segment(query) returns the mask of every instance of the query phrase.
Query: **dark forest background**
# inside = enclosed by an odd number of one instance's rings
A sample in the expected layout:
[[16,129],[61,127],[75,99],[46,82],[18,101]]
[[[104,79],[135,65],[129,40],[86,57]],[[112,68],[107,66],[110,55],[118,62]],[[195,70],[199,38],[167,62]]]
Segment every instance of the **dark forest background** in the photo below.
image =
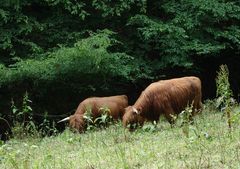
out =
[[215,80],[219,65],[226,64],[229,69],[231,86],[235,98],[239,100],[240,88],[240,0],[234,0],[117,0],[113,1],[107,0],[1,0],[0,7],[0,115],[8,120],[11,116],[11,101],[14,101],[15,105],[21,104],[24,93],[28,92],[35,118],[40,118],[46,111],[53,120],[60,120],[62,115],[70,115],[82,100],[90,96],[105,96],[121,94],[127,94],[131,105],[144,88],[152,82],[162,79],[192,75],[200,77],[202,81],[204,99],[216,97],[216,87]]

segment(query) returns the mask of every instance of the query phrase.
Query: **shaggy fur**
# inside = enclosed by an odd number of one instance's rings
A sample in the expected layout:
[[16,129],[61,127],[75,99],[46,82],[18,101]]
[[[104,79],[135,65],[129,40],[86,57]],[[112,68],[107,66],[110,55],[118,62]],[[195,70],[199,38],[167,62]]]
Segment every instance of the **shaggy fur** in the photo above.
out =
[[84,131],[85,127],[85,124],[83,116],[86,111],[90,108],[91,110],[93,119],[94,119],[100,116],[104,112],[99,109],[102,108],[107,108],[110,110],[109,115],[113,117],[113,119],[117,119],[122,118],[124,111],[124,107],[125,109],[128,105],[128,99],[126,95],[117,95],[119,96],[101,97],[96,97],[88,98],[81,102],[78,107],[74,115],[70,116],[69,123],[70,127],[73,128],[77,129],[80,132]]
[[[163,80],[150,84],[141,94],[133,106],[129,106],[125,111],[123,118],[123,124],[125,128],[129,124],[140,123],[142,126],[145,120],[154,121],[158,122],[160,116],[162,113],[171,124],[173,121],[172,115],[178,114],[189,104],[193,103],[193,116],[196,109],[199,110],[202,108],[201,97],[202,97],[201,90],[201,82],[199,78],[191,76],[192,77],[186,77],[178,78],[167,80]],[[135,107],[135,112],[134,110]]]

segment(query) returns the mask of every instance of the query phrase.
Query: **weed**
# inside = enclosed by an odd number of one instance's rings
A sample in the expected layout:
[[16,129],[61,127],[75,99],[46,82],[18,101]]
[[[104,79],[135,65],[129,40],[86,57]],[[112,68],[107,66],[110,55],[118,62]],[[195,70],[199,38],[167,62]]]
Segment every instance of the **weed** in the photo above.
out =
[[23,97],[22,105],[21,109],[18,109],[15,105],[14,101],[12,99],[11,103],[11,107],[14,119],[13,122],[14,126],[12,128],[12,132],[14,137],[20,138],[24,138],[24,137],[33,135],[38,134],[36,125],[34,124],[33,119],[33,115],[31,105],[30,107],[31,100],[30,100],[27,92],[26,91]]
[[149,123],[144,125],[142,128],[143,131],[149,132],[153,132],[157,131],[157,123],[155,120],[153,123]]
[[109,124],[112,124],[113,120],[113,118],[109,115],[110,111],[110,109],[106,107],[103,107],[99,108],[99,110],[100,114],[102,115],[96,118],[95,119],[92,115],[92,111],[91,107],[88,107],[83,117],[85,121],[87,128],[87,130],[95,130],[101,128],[105,128],[109,126]]
[[94,122],[96,124],[101,128],[105,128],[110,124],[113,122],[113,118],[109,115],[110,113],[110,109],[106,107],[101,107],[99,110],[100,113],[101,111],[101,116],[95,119]]
[[217,104],[222,105],[222,109],[223,109],[227,117],[227,121],[229,129],[229,131],[231,131],[232,125],[231,119],[232,113],[232,108],[231,104],[232,100],[232,91],[230,87],[229,79],[229,73],[227,65],[221,65],[219,71],[217,72],[217,76],[216,81],[217,91],[216,91],[219,102],[219,103]]
[[180,113],[179,118],[181,120],[182,126],[182,130],[185,136],[188,137],[189,137],[189,132],[190,124],[193,122],[191,118],[192,118],[193,105],[192,103],[189,107],[189,105]]
[[57,130],[55,122],[52,122],[52,123],[48,120],[47,115],[48,117],[48,112],[45,112],[44,114],[44,118],[42,122],[38,127],[38,130],[41,135],[44,136],[56,135],[58,132],[58,130]]
[[33,118],[33,111],[30,105],[32,102],[29,98],[28,93],[26,92],[23,97],[22,101],[22,105],[19,109],[15,104],[13,100],[11,102],[11,108],[13,116],[13,126],[11,129],[13,136],[16,138],[22,139],[29,136],[32,137],[37,137],[49,135],[56,135],[57,131],[56,126],[54,122],[52,124],[47,118],[48,114],[46,111],[44,114],[44,118],[43,122],[38,125],[37,126]]

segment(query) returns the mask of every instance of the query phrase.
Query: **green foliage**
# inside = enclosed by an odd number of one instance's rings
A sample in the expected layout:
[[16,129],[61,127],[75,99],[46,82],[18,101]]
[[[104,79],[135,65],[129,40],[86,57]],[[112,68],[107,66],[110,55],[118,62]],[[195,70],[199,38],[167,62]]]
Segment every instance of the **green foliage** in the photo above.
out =
[[135,0],[137,1],[129,0],[122,1],[120,0],[116,1],[102,0],[93,0],[92,4],[95,9],[99,10],[102,12],[102,16],[104,17],[108,16],[112,16],[117,15],[115,16],[120,16],[125,13],[128,12],[129,12],[133,5],[140,7],[140,11],[145,12],[146,10],[146,0]]
[[32,36],[30,35],[34,32],[40,32],[44,29],[44,25],[37,21],[37,19],[28,15],[22,11],[26,7],[28,3],[25,1],[19,1],[13,2],[15,1],[9,1],[11,2],[5,1],[7,2],[2,2],[0,6],[0,34],[1,38],[0,43],[0,50],[2,54],[0,61],[8,64],[11,62],[11,58],[18,57],[25,57],[29,55],[40,53],[44,50],[43,49],[42,47],[38,45],[38,42],[34,41],[33,41],[29,38],[23,38],[25,37]]
[[[117,1],[113,2],[92,0],[93,1],[83,1],[79,2],[72,0],[65,0],[61,1],[57,0],[50,0],[38,1],[34,0],[30,1],[4,1],[0,5],[0,34],[1,38],[0,43],[0,50],[2,54],[0,61],[7,65],[16,62],[11,59],[18,58],[27,58],[38,57],[47,52],[54,50],[59,44],[63,44],[65,46],[72,45],[77,41],[85,36],[84,34],[89,30],[95,31],[101,27],[100,25],[104,23],[107,17],[112,18],[110,17],[120,16],[129,12],[133,7],[135,11],[144,11],[146,4],[145,0],[131,1]],[[108,28],[104,26],[100,29]],[[110,27],[116,23],[113,23]]]
[[128,24],[133,25],[139,27],[138,29],[139,35],[145,43],[153,44],[153,48],[156,50],[159,50],[159,55],[160,63],[162,64],[158,65],[163,68],[170,65],[174,67],[175,66],[181,66],[188,67],[192,65],[192,64],[186,52],[183,50],[186,43],[188,37],[185,32],[185,30],[179,27],[177,27],[171,24],[167,24],[161,21],[157,20],[150,19],[150,18],[144,15],[135,15],[137,16],[131,18]]
[[84,2],[78,2],[70,0],[62,0],[64,1],[56,0],[45,0],[49,5],[54,6],[58,6],[56,5],[63,6],[65,10],[67,10],[70,14],[79,16],[82,20],[84,20],[86,16],[90,15],[89,14],[88,12],[84,10],[84,8],[86,5],[86,3]]
[[[149,10],[150,15],[138,15],[131,17],[128,24],[137,32],[136,35],[139,40],[147,47],[142,49],[141,49],[143,45],[137,44],[140,50],[145,50],[147,55],[153,51],[156,53],[154,58],[160,60],[158,67],[162,69],[172,67],[178,66],[187,68],[191,68],[196,60],[201,56],[208,57],[220,57],[219,53],[223,51],[231,50],[232,48],[239,49],[239,38],[240,8],[239,4],[233,1],[224,2],[217,0],[212,1],[206,0],[202,1],[202,0],[197,1],[193,0],[185,0],[178,2],[169,0],[171,1],[152,2],[150,5]],[[235,55],[240,52],[233,51],[231,55]]]
[[[228,30],[235,29],[233,30],[239,32],[239,27],[234,27],[235,23],[239,23],[240,15],[239,16],[240,8],[239,4],[238,4],[233,1],[223,2],[218,0],[210,1],[206,0],[204,1],[200,1],[187,0],[177,4],[173,1],[170,1],[162,6],[167,12],[175,15],[175,18],[171,21],[175,24],[179,26],[181,25],[186,31],[192,35],[190,39],[193,43],[197,43],[207,47],[203,53],[215,53],[235,45],[239,47],[239,42],[238,45],[233,38],[227,38],[220,35],[224,32],[228,32]],[[198,47],[197,45],[195,50],[198,51]],[[236,38],[239,40],[237,34]],[[184,11],[183,9],[189,9]],[[229,31],[229,35],[231,34]]]
[[[138,58],[145,57],[153,51],[157,52],[156,59],[160,59],[158,67],[181,66],[188,68],[194,64],[194,56],[203,55],[209,57],[213,55],[217,57],[220,51],[234,49],[239,49],[240,44],[239,35],[240,6],[236,1],[232,0],[225,2],[218,0],[184,0],[179,2],[173,1],[152,1],[147,4],[146,0],[124,0],[110,1],[106,0],[102,1],[96,0],[79,2],[72,0],[46,0],[42,1],[4,1],[0,6],[0,11],[1,39],[0,48],[4,53],[4,58],[0,59],[5,63],[9,63],[15,57],[28,57],[36,56],[54,50],[60,44],[68,46],[85,37],[85,33],[90,30],[94,31],[105,28],[117,31],[121,39],[127,41],[125,48]],[[130,31],[125,25],[128,19],[129,21],[128,25],[132,27]],[[129,38],[124,36],[124,34],[130,34]],[[138,35],[134,36],[137,31]]]

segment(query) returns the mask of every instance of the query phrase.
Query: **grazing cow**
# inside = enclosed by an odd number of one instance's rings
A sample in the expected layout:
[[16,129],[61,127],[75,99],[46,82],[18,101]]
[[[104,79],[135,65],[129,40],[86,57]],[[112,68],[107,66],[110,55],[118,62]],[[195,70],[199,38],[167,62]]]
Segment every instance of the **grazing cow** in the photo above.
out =
[[69,124],[71,128],[76,128],[79,132],[83,132],[86,126],[83,116],[84,116],[85,112],[91,109],[91,116],[95,119],[100,116],[103,112],[101,108],[108,108],[109,110],[108,115],[112,116],[112,118],[116,120],[117,119],[122,118],[124,111],[124,107],[125,109],[128,105],[128,97],[125,95],[117,95],[119,96],[101,97],[94,97],[88,98],[82,101],[79,105],[74,115],[72,115],[59,121],[58,123],[61,122],[69,120]]
[[150,84],[141,94],[133,106],[128,106],[125,111],[123,118],[123,123],[124,127],[127,127],[129,123],[131,127],[133,123],[138,123],[143,126],[144,121],[148,120],[149,121],[154,121],[158,122],[160,115],[163,114],[169,122],[171,124],[174,122],[173,117],[174,114],[178,114],[189,104],[193,103],[193,112],[192,114],[193,116],[196,109],[199,110],[202,108],[201,97],[202,97],[201,90],[201,83],[200,79],[196,77],[191,76],[187,77],[178,78],[167,80],[161,80],[157,82]]

